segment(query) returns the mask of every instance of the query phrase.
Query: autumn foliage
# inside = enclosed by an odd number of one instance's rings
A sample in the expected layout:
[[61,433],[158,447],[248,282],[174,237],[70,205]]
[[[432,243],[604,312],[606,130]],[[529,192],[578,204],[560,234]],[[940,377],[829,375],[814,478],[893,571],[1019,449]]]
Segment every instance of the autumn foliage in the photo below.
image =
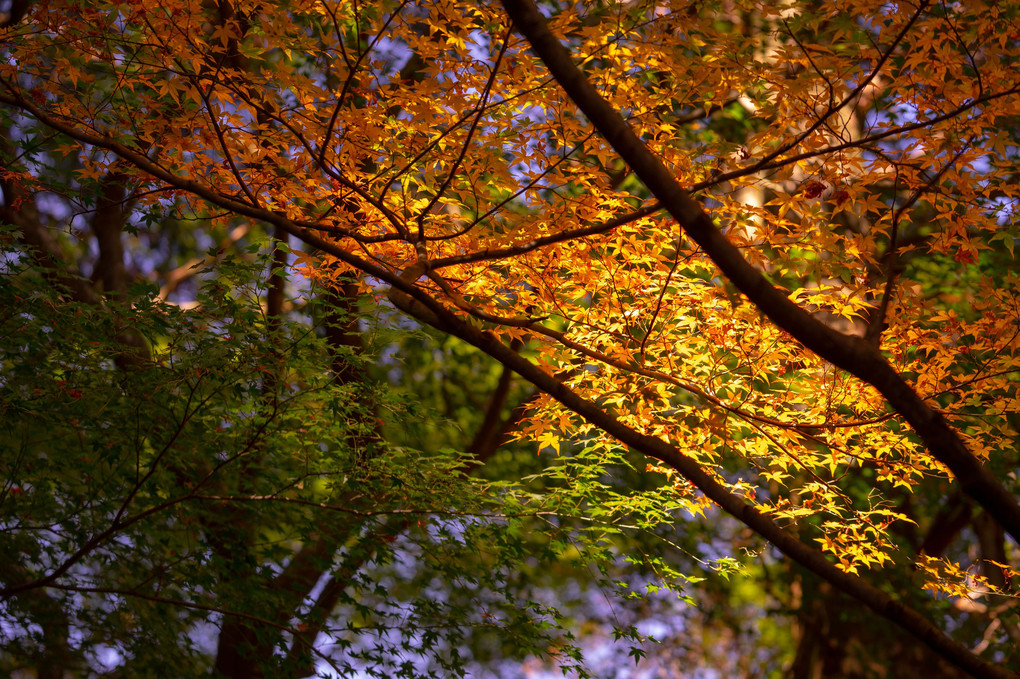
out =
[[[1018,463],[1020,308],[1017,285],[1020,11],[1014,2],[689,2],[497,3],[176,0],[115,2],[54,1],[32,5],[26,18],[2,33],[3,218],[41,268],[75,248],[61,243],[80,215],[102,215],[80,239],[95,238],[99,261],[90,285],[63,267],[50,270],[84,304],[119,304],[128,293],[122,246],[160,219],[196,219],[213,243],[229,243],[239,223],[261,223],[281,246],[271,269],[284,269],[381,322],[397,309],[419,325],[473,346],[537,387],[511,437],[536,443],[542,456],[576,456],[594,478],[639,456],[638,471],[653,487],[634,508],[654,527],[723,509],[809,572],[915,635],[944,659],[976,677],[1015,677],[1004,652],[1018,628],[1013,607],[1020,527]],[[901,604],[904,594],[881,587],[882,568],[945,600],[980,602],[994,631],[983,646],[952,638],[942,620]],[[10,595],[50,585],[45,566],[27,565],[3,576]],[[145,360],[146,331],[127,324],[114,330],[127,351],[121,369]],[[49,195],[72,207],[40,222]],[[356,352],[357,322],[338,343]]]

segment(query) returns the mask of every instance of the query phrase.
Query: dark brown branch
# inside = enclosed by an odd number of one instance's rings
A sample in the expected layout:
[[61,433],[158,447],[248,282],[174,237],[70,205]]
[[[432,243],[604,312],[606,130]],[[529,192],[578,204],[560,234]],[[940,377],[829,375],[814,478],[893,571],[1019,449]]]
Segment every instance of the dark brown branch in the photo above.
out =
[[516,405],[491,436],[484,439],[478,436],[473,440],[472,445],[469,449],[477,463],[476,467],[483,465],[499,448],[507,443],[511,433],[524,418],[527,413],[533,406],[535,401],[541,392],[533,391],[529,396]]
[[[512,370],[505,367],[493,392],[489,396],[482,422],[468,447],[468,451],[473,455],[473,459],[478,465],[482,464],[493,454],[500,444],[504,427],[500,423],[500,416],[508,398],[512,382]],[[523,347],[523,342],[515,339],[511,345],[511,350],[518,351]]]
[[430,269],[434,270],[458,264],[504,259],[527,253],[544,246],[599,234],[607,233],[619,227],[655,213],[663,209],[659,201],[650,204],[605,222],[576,229],[566,230],[516,245],[434,259],[429,262]]
[[0,21],[0,29],[5,29],[15,25],[21,21],[24,17],[33,3],[33,0],[10,0],[8,12],[3,17]]
[[[96,238],[99,254],[96,265],[104,294],[113,302],[125,302],[128,284],[125,262],[125,254],[122,238],[127,216],[124,207],[127,197],[126,182],[129,177],[120,169],[113,169],[102,178],[99,185],[99,194],[92,222],[92,229]],[[115,362],[122,368],[139,365],[149,357],[145,341],[137,331],[121,323],[116,337],[125,349],[115,357]]]
[[271,327],[278,326],[284,308],[286,281],[285,271],[287,264],[287,248],[289,235],[281,229],[277,229],[277,233],[271,241],[273,245],[269,283],[266,300],[266,313]]
[[99,186],[99,196],[92,221],[92,228],[97,241],[99,256],[96,264],[103,287],[103,292],[110,297],[123,298],[127,288],[127,281],[122,234],[126,216],[123,207],[126,197],[125,183],[128,177],[122,172],[113,169],[101,179]]
[[1004,534],[1001,526],[991,517],[985,511],[974,517],[973,524],[980,545],[982,573],[991,585],[1001,591],[1006,591],[1010,583],[1005,576],[1002,569],[993,562],[1008,563],[1004,542]]

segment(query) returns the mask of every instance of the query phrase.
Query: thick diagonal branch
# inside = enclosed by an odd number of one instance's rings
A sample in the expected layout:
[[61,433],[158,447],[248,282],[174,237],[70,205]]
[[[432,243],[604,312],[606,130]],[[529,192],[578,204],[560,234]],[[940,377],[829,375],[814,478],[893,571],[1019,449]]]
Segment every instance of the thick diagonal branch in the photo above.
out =
[[575,64],[569,52],[554,36],[531,0],[502,0],[514,23],[563,89],[684,230],[711,258],[729,280],[769,319],[819,356],[875,387],[918,434],[931,454],[951,470],[963,490],[998,520],[1014,539],[1020,542],[1020,504],[968,450],[957,433],[914,390],[883,357],[877,348],[861,338],[844,335],[821,322],[790,300],[786,293],[772,285],[717,228],[710,217],[679,183],[674,176],[635,134],[623,117],[599,93]]

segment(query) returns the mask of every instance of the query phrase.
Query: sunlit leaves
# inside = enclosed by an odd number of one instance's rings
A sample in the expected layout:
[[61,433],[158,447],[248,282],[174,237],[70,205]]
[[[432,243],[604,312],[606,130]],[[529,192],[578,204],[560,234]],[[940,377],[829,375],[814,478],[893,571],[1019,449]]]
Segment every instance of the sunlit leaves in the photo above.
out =
[[[336,283],[361,265],[379,277],[416,271],[407,281],[500,340],[520,342],[534,364],[632,428],[675,444],[738,494],[775,517],[802,525],[848,571],[883,565],[898,549],[885,532],[890,504],[947,475],[874,391],[826,364],[763,318],[674,223],[648,208],[648,194],[550,79],[495,4],[451,3],[221,3],[47,4],[36,12],[37,29],[13,36],[18,61],[0,64],[8,103],[68,127],[82,141],[78,182],[95,182],[114,166],[114,142],[141,154],[128,178],[151,191],[138,199],[154,206],[169,189],[226,213],[281,220],[348,253],[346,262],[307,251],[296,263],[319,284]],[[726,235],[767,278],[817,319],[845,334],[869,337],[928,404],[960,431],[974,454],[1003,473],[1015,466],[1019,306],[1015,274],[1020,43],[1015,18],[992,2],[911,5],[876,1],[849,3],[621,3],[548,10],[554,32],[569,45],[587,76],[677,177],[709,207]],[[599,477],[621,459],[615,443],[551,400],[541,399],[517,433],[570,460],[553,476],[591,503],[616,501]],[[632,497],[632,509],[653,523],[667,521],[655,504]],[[366,278],[359,284],[382,302],[380,279]],[[875,492],[890,502],[861,502]]]

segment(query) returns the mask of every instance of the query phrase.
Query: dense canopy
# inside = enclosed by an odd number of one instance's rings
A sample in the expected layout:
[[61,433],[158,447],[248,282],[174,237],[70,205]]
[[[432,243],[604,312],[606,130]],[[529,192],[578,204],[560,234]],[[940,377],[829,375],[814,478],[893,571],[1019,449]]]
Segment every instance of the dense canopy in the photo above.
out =
[[[1018,676],[1020,317],[1016,259],[1020,141],[1020,3],[847,1],[403,2],[172,0],[10,2],[0,35],[0,327],[0,610],[0,668],[33,676],[149,676],[172,660],[181,676],[440,676],[559,667],[582,675],[623,676],[628,663],[655,673],[703,665],[737,676],[896,677],[901,662],[933,678]],[[593,652],[610,634],[628,643],[608,660]]]

